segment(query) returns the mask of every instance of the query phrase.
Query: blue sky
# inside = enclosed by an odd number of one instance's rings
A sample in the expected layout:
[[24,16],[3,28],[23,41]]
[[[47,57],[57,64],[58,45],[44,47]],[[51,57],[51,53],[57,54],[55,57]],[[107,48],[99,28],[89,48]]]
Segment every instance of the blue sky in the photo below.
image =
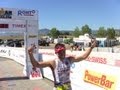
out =
[[1,0],[0,3],[0,7],[13,8],[31,9],[35,9],[39,11],[39,27],[40,29],[45,28],[51,29],[51,28],[55,27],[59,30],[73,30],[77,27],[81,28],[83,25],[88,24],[91,29],[95,30],[99,28],[100,26],[104,26],[105,28],[112,27],[118,29],[120,29],[120,0]]

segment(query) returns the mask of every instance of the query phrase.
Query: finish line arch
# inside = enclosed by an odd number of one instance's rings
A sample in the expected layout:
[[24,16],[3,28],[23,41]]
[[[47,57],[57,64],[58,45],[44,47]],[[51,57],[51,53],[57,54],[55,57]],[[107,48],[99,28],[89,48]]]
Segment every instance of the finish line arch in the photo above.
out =
[[11,32],[12,33],[22,33],[24,34],[25,56],[25,61],[26,61],[24,66],[24,70],[23,70],[25,75],[29,77],[31,79],[40,79],[42,78],[40,69],[38,67],[37,69],[37,73],[35,73],[32,69],[32,65],[29,59],[29,57],[27,53],[27,51],[28,47],[32,44],[35,44],[37,48],[36,52],[34,54],[36,60],[38,60],[38,11],[36,10],[22,9],[6,8],[0,8],[0,32],[5,33]]

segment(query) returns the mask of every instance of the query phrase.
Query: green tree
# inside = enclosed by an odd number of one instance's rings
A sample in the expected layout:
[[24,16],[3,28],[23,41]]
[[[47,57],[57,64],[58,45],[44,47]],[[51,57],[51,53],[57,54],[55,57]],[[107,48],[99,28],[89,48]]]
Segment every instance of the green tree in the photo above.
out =
[[115,39],[115,32],[114,28],[108,28],[107,31],[107,38],[110,39]]
[[107,32],[104,27],[100,27],[98,31],[97,32],[97,37],[106,37],[107,33]]
[[115,36],[120,37],[120,30],[117,30],[116,28],[115,32]]
[[86,33],[91,34],[91,30],[87,24],[83,26],[82,26],[81,30],[82,28],[82,34],[84,35]]
[[58,37],[60,34],[59,30],[55,29],[57,28],[52,28],[50,31],[49,35],[53,38],[58,38]]
[[72,34],[74,37],[80,37],[78,36],[82,34],[81,33],[78,27],[76,27]]
[[64,38],[64,43],[67,44],[73,43],[73,38],[66,38],[65,40]]

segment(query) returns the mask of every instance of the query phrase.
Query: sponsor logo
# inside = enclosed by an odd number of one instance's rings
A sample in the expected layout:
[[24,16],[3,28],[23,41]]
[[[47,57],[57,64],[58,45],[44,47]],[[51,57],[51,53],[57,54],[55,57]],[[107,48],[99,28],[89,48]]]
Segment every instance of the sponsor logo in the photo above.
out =
[[40,72],[36,70],[37,71],[33,71],[32,70],[31,75],[32,78],[39,77],[41,76]]
[[102,74],[88,70],[86,70],[84,76],[84,81],[90,83],[94,84],[95,85],[99,86],[106,89],[107,90],[115,90],[116,83],[115,83],[117,79],[113,76],[107,75]]
[[4,15],[5,13],[4,9],[2,8],[1,7],[0,14],[0,15]]
[[89,57],[85,60],[92,62],[100,63],[103,64],[107,64],[107,62],[106,58],[98,57]]
[[18,16],[34,16],[36,12],[35,10],[28,11],[24,10],[19,10],[18,12]]
[[1,48],[0,53],[7,53],[7,51],[2,49]]
[[31,27],[38,27],[36,25],[28,24],[29,25],[23,24],[12,24],[12,27],[15,28],[26,28],[26,26]]
[[11,19],[12,17],[12,11],[6,10],[5,11],[2,7],[0,10],[0,18],[7,19]]
[[24,24],[12,24],[12,27],[15,28],[26,28],[26,25]]
[[10,26],[7,24],[0,24],[0,28],[8,28]]

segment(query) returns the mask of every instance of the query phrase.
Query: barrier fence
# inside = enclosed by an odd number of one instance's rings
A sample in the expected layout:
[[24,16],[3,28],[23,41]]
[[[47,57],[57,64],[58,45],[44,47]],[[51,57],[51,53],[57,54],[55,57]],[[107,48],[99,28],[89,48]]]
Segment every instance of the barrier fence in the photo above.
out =
[[[73,63],[71,66],[70,77],[73,90],[108,90],[120,90],[120,57],[119,53],[115,53],[101,52],[95,52],[93,51],[89,56],[87,59],[77,63]],[[21,64],[24,66],[25,64],[25,49],[23,48],[18,48],[4,47],[0,47],[0,56],[2,57],[6,57],[12,59]],[[39,59],[42,59],[44,61],[48,60],[49,57],[49,59],[54,57],[54,50],[50,49],[39,49]],[[49,78],[47,79],[53,80],[52,72],[51,72],[50,68],[44,68],[43,70],[44,74],[43,72],[44,77]],[[72,51],[67,50],[66,54],[68,55],[66,56],[72,55],[76,55],[81,54],[85,51]],[[36,77],[37,77],[37,75],[31,74]]]

